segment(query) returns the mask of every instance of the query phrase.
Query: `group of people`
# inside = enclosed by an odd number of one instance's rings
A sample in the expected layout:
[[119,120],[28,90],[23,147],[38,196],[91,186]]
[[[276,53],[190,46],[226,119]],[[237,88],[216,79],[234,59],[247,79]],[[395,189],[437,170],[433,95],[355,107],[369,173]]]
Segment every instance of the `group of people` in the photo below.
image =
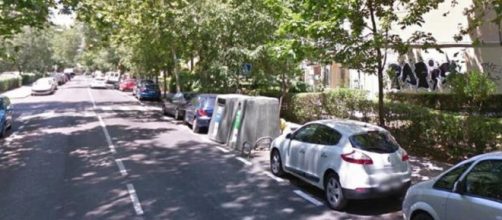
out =
[[408,63],[402,60],[397,64],[390,64],[388,69],[394,72],[393,77],[391,80],[391,85],[392,89],[402,90],[411,89],[418,89],[430,91],[442,91],[447,80],[447,76],[451,73],[455,72],[459,72],[459,67],[455,62],[449,61],[441,64],[431,59],[426,62],[422,61],[415,63]]

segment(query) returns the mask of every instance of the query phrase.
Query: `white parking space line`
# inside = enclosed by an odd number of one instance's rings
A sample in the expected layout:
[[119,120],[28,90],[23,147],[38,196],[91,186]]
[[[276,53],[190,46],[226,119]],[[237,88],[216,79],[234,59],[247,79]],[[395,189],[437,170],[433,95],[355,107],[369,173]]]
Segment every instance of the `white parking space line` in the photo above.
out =
[[155,106],[150,106],[146,107],[147,110],[154,111],[160,111],[163,109],[161,107]]
[[243,158],[238,156],[237,158],[236,156],[236,159],[243,163],[247,166],[251,166],[252,164],[253,163]]
[[131,108],[124,106],[120,106],[119,109],[121,111],[131,111]]
[[135,105],[134,110],[138,111],[142,111],[142,112],[147,110],[143,107],[145,106],[136,106]]
[[112,111],[112,107],[106,106],[102,106],[101,109],[103,111]]
[[308,201],[316,206],[321,206],[324,204],[306,193],[300,190],[294,190],[294,193]]
[[277,182],[280,183],[284,182],[284,179],[278,177],[272,174],[271,172],[267,171],[263,171],[264,174],[269,177],[273,179]]
[[130,196],[131,201],[132,201],[134,209],[137,215],[143,215],[144,212],[143,211],[142,207],[133,185],[131,184],[127,184],[128,192]]
[[121,159],[116,159],[115,161],[117,165],[119,168],[119,170],[122,175],[123,176],[127,176],[128,174],[123,162],[122,161]]
[[223,153],[227,153],[230,151],[222,147],[216,146],[216,150],[217,149],[223,152]]

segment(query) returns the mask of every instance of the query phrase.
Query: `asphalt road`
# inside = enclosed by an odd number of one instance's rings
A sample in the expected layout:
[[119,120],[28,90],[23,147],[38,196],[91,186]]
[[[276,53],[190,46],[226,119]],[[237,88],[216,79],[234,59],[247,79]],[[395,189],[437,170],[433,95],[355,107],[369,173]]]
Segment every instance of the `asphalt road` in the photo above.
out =
[[78,77],[56,91],[56,95],[29,97],[15,100],[15,124],[8,137],[0,142],[0,220],[43,219],[250,219],[401,219],[400,201],[389,199],[352,202],[346,212],[336,212],[329,209],[325,204],[320,191],[291,177],[284,179],[273,178],[262,163],[245,160],[211,142],[203,135],[193,134],[188,127],[162,115],[157,103],[139,103],[130,94],[112,90],[92,90],[88,88],[88,78]]

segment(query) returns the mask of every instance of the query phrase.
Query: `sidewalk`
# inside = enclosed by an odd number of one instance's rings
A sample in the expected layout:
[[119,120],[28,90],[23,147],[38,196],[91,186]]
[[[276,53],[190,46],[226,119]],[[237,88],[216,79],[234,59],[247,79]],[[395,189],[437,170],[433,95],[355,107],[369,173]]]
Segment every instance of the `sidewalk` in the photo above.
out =
[[25,86],[27,85],[11,90],[5,92],[0,94],[1,95],[9,97],[11,99],[20,99],[25,98],[31,95],[31,86]]

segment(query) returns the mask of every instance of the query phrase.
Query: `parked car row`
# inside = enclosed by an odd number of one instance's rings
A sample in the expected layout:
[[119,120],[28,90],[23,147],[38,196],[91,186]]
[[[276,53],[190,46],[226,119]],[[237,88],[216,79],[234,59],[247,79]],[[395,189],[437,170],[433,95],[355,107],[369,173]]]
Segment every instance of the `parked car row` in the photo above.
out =
[[171,115],[174,119],[179,120],[183,120],[187,124],[192,127],[193,132],[198,133],[202,130],[206,130],[209,126],[212,116],[216,99],[217,94],[207,94],[185,93],[180,93],[172,94],[172,93],[167,95],[165,100],[163,102],[162,107],[164,115]]
[[497,152],[480,155],[460,163],[437,177],[410,187],[411,183],[411,170],[409,162],[409,155],[399,145],[388,131],[380,127],[366,123],[348,120],[324,120],[307,123],[291,133],[283,134],[272,142],[270,154],[270,168],[272,173],[277,176],[288,174],[295,176],[315,186],[324,191],[327,203],[332,209],[341,210],[345,208],[349,200],[389,197],[399,198],[404,195],[403,213],[406,220],[472,219],[500,219],[502,215],[502,152]]
[[47,77],[41,78],[37,80],[32,84],[31,93],[33,95],[47,95],[54,94],[55,92],[58,88],[58,86],[62,85],[71,80],[71,79],[74,75],[74,73],[73,73],[68,70],[67,70],[63,73],[52,73],[51,72],[50,77]]
[[[396,141],[389,131],[378,126],[353,120],[322,120],[307,123],[291,132],[283,134],[272,141],[270,151],[270,171],[277,176],[292,175],[324,191],[326,202],[331,209],[344,210],[351,200],[356,200],[389,197],[403,200],[403,217],[408,220],[469,219],[500,219],[502,215],[502,151],[477,156],[460,163],[435,178],[412,186],[411,181],[411,167],[408,154]],[[208,127],[214,110],[217,94],[169,93],[162,102],[163,113],[188,124],[197,133]],[[157,97],[155,83],[147,80],[123,80],[118,88],[123,91],[131,90],[138,99]]]

